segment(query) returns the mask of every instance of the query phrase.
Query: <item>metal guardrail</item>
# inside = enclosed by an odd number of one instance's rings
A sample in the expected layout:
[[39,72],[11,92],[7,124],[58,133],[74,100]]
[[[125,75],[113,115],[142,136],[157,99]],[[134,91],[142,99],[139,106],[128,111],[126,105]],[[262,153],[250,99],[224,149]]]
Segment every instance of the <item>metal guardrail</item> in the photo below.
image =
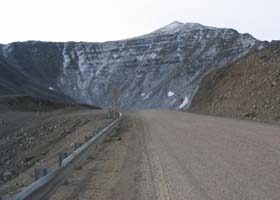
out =
[[86,160],[92,152],[97,146],[99,144],[104,140],[107,135],[120,121],[122,117],[122,115],[120,112],[117,119],[112,122],[107,126],[99,131],[98,133],[77,149],[71,154],[62,161],[61,167],[56,170],[37,180],[27,187],[15,197],[15,200],[45,200],[49,198],[55,191],[59,186],[63,184],[68,174],[69,174],[81,165],[82,161]]

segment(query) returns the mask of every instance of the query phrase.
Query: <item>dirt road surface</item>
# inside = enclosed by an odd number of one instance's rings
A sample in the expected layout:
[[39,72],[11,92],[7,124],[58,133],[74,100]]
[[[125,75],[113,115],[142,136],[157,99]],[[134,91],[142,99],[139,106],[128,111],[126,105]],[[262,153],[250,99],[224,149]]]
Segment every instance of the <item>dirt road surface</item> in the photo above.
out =
[[149,200],[153,199],[170,200],[202,200],[206,199],[219,200],[229,199],[234,200],[265,200],[280,200],[280,127],[265,124],[199,115],[173,111],[155,111],[151,110],[128,113],[119,131],[113,138],[109,138],[97,154],[85,163],[82,169],[77,170],[59,190],[54,195],[51,199],[96,199]]

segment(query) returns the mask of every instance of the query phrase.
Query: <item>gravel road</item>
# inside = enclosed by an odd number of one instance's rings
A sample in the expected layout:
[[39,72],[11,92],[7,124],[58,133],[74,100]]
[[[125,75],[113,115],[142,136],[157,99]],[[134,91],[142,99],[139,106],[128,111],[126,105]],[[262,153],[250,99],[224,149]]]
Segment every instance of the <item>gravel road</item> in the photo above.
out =
[[118,134],[121,140],[110,139],[103,147],[96,156],[87,162],[82,169],[73,174],[66,185],[59,189],[52,199],[121,199],[146,200],[151,199],[174,200],[188,199],[195,200],[211,199],[216,200],[251,200],[265,199],[280,200],[280,127],[265,124],[192,114],[173,111],[161,111],[147,110],[127,113],[125,121]]

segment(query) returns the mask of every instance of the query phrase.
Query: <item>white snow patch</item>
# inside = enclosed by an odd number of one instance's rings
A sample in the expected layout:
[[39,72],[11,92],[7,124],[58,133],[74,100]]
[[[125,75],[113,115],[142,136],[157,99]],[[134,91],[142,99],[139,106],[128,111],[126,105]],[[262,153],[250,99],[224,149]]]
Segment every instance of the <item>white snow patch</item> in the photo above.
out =
[[48,87],[49,90],[51,90],[55,91],[56,90],[52,87]]
[[167,95],[169,96],[167,97],[171,97],[174,96],[174,92],[170,91],[169,91]]
[[169,34],[174,33],[180,31],[181,29],[184,25],[184,24],[176,21],[164,27],[157,30],[156,32],[163,33],[171,33]]
[[183,102],[182,103],[178,108],[181,109],[185,107],[189,102],[189,101],[188,97],[185,97]]
[[150,94],[148,94],[144,96],[143,100],[145,100],[149,98],[150,96]]
[[151,58],[153,59],[157,57],[157,54],[155,53],[151,53],[150,55],[150,59]]

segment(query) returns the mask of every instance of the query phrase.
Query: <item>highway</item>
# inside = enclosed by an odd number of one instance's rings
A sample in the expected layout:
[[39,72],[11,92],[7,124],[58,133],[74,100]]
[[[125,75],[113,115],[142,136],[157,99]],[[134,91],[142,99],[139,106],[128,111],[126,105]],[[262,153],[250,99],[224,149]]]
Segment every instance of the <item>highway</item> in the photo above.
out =
[[174,111],[165,111],[147,110],[124,113],[126,119],[118,135],[122,140],[108,140],[97,156],[85,164],[82,170],[75,173],[66,185],[59,189],[52,199],[133,199],[146,200],[151,199],[174,200],[184,200],[188,199],[195,200],[243,200],[280,200],[280,127],[273,125],[223,118],[199,115]]

